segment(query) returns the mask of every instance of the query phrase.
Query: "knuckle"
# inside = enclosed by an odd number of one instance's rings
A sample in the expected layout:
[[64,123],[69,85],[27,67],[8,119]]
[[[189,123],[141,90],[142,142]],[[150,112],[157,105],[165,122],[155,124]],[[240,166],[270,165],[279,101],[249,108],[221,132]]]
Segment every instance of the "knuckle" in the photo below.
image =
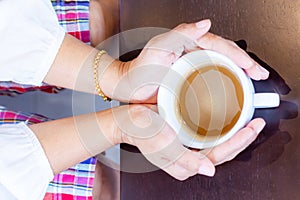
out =
[[185,168],[188,169],[193,172],[198,171],[199,166],[198,165],[195,161],[196,160],[191,161],[193,160],[186,160],[186,161],[182,163]]
[[190,27],[191,28],[190,24],[184,23],[183,23],[179,25],[173,29],[173,33],[175,31],[177,33],[185,33],[189,32]]
[[224,40],[224,38],[222,38],[222,37],[212,33],[210,33],[206,35],[206,39],[208,40],[215,41],[220,40]]
[[244,144],[244,140],[243,138],[239,138],[239,142],[237,142],[237,141],[233,139],[229,139],[228,142],[228,146],[229,146],[231,150],[230,150],[231,152],[238,151]]
[[150,109],[148,107],[141,105],[136,105],[132,106],[129,106],[129,109],[128,110],[130,118],[134,121],[144,121],[148,119],[149,117]]
[[129,112],[132,114],[137,114],[144,113],[144,112],[149,110],[149,108],[143,105],[133,105],[129,107]]
[[[164,155],[168,157],[172,160],[176,159],[174,158],[173,157],[177,155],[177,152],[171,150],[175,149],[173,148],[178,148],[178,144],[175,142],[174,141],[174,136],[173,138],[172,134],[167,134],[160,132],[161,133],[157,134],[153,145],[154,148],[161,151]],[[174,159],[171,159],[172,158]]]
[[188,26],[188,24],[186,23],[182,23],[178,25],[175,29],[176,30],[186,29]]
[[210,152],[207,156],[211,162],[215,164],[218,163],[218,160],[216,155],[213,150],[212,152]]
[[252,127],[247,127],[246,126],[245,131],[247,134],[242,135],[245,136],[240,139],[242,139],[242,143],[248,143],[254,140],[258,134],[254,128]]

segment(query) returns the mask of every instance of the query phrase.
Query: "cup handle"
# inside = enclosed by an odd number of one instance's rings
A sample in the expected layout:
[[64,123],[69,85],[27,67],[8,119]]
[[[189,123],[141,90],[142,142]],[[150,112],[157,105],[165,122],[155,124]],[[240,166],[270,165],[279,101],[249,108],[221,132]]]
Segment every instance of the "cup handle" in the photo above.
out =
[[254,96],[254,103],[253,103],[255,108],[267,108],[278,107],[280,103],[280,99],[279,94],[275,93],[255,93]]

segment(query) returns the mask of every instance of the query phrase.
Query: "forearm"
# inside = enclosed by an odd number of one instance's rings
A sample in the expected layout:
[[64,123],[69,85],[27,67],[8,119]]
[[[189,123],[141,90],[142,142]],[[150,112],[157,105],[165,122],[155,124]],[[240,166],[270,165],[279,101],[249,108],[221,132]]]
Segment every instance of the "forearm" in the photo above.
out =
[[103,151],[120,142],[118,137],[115,136],[116,132],[111,111],[112,110],[106,110],[100,112],[77,116],[38,124],[32,125],[30,127],[37,137],[42,146],[51,166],[54,173],[58,173],[82,161]]
[[[59,51],[49,71],[44,80],[46,83],[62,87],[84,92],[92,93],[96,93],[95,88],[94,80],[93,67],[94,59],[98,51],[98,50],[90,46],[85,44],[71,36],[67,34],[66,35]],[[98,69],[99,75],[98,79],[100,84],[103,91],[107,96],[112,97],[112,94],[117,83],[120,78],[120,67],[123,63],[113,58],[106,54],[101,56],[101,57]]]

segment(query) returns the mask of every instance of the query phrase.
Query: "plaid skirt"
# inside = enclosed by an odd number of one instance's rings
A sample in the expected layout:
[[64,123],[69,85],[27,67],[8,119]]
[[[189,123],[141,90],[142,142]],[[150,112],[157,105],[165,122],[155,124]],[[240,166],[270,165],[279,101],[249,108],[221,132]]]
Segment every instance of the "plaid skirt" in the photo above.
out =
[[[50,181],[44,200],[92,200],[92,190],[94,181],[96,162],[97,162],[96,158],[91,158],[72,167],[67,170],[56,175],[51,183]],[[90,43],[89,22],[89,1],[79,0],[72,1],[70,0],[51,0],[54,10],[55,8],[60,25],[65,28],[66,32],[74,36],[78,39],[88,44]],[[3,124],[23,122],[27,123],[28,125],[48,121],[49,119],[40,115],[9,111],[5,108],[0,106],[0,125]],[[45,92],[54,93],[58,92],[61,89],[54,86],[44,85],[40,87],[23,85],[10,82],[0,82],[0,94],[12,96],[22,93],[35,90],[40,90]]]
[[66,32],[80,40],[85,43],[89,44],[90,42],[89,21],[89,0],[51,0],[53,7],[54,8],[58,18],[60,24],[66,31]]

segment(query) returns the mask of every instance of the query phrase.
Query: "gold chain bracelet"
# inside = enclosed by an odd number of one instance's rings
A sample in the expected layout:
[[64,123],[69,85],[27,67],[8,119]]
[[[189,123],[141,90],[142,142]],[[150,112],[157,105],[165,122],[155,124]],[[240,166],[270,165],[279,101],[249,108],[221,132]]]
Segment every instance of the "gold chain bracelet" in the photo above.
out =
[[94,60],[93,68],[94,74],[94,81],[96,90],[99,96],[103,98],[104,101],[111,101],[111,99],[104,94],[100,87],[98,77],[98,67],[100,59],[102,56],[103,55],[107,53],[105,50],[103,50],[99,51],[96,55],[96,56]]

